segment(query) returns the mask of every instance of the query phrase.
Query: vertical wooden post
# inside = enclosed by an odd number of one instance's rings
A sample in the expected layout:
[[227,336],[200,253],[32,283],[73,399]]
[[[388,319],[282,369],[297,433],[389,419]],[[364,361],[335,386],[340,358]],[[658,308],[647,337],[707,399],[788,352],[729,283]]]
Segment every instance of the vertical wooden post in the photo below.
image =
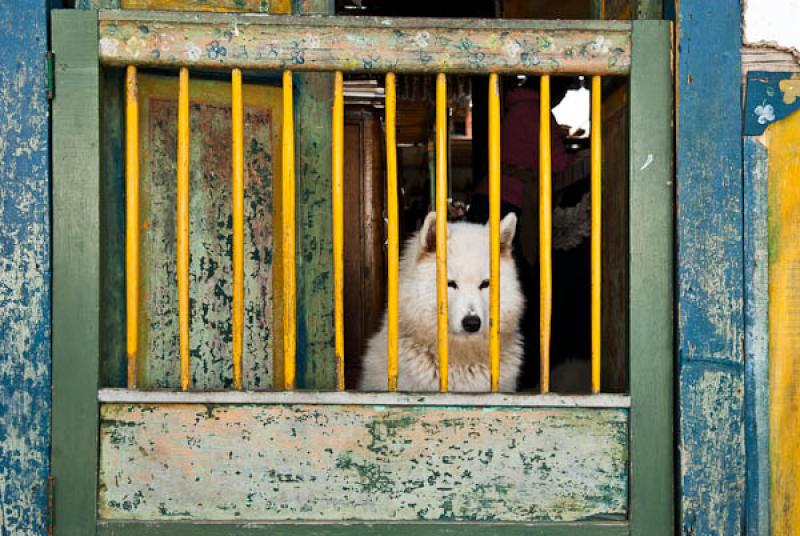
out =
[[336,362],[336,384],[337,390],[344,390],[345,386],[344,355],[344,215],[343,211],[344,199],[344,115],[343,74],[340,70],[335,73],[334,86],[332,144],[332,165],[333,177],[332,200],[333,222],[333,252],[334,286],[335,356]]
[[547,394],[550,389],[550,348],[552,304],[552,210],[551,193],[552,185],[551,162],[551,138],[550,75],[542,75],[540,87],[540,101],[539,166],[539,247],[540,273],[539,277],[540,293],[540,322],[539,329],[540,351],[540,391]]
[[602,81],[600,76],[592,76],[591,107],[591,263],[591,389],[593,393],[600,393],[601,384],[601,347],[602,333],[601,329],[602,293],[602,258],[601,254],[602,236],[602,117],[601,109],[602,97]]
[[744,420],[744,357],[743,262],[742,95],[741,45],[742,3],[738,0],[717,0],[712,14],[708,10],[710,4],[702,0],[681,0],[678,6],[676,93],[679,97],[676,120],[677,138],[677,279],[679,304],[677,308],[679,396],[678,480],[681,484],[678,533],[742,534],[744,524],[745,469]]
[[630,513],[631,534],[673,535],[673,466],[672,462],[673,354],[673,185],[672,77],[670,68],[671,24],[663,21],[635,21],[633,28],[633,53],[630,86],[629,212],[630,254],[629,351],[631,414],[630,462],[631,468]]
[[243,116],[242,73],[240,69],[233,69],[231,86],[232,146],[232,197],[233,245],[232,252],[233,278],[232,321],[233,349],[232,353],[234,388],[243,389],[242,370],[244,323],[244,157],[243,134]]
[[297,287],[295,255],[296,251],[296,224],[295,211],[296,203],[295,146],[293,73],[287,69],[283,74],[282,176],[281,183],[282,197],[281,201],[282,211],[281,231],[282,237],[282,272],[281,277],[283,285],[282,297],[283,303],[282,319],[283,323],[283,388],[289,390],[296,388],[296,291]]
[[388,224],[387,257],[388,272],[387,277],[388,284],[387,293],[387,353],[388,391],[396,391],[398,382],[398,329],[399,287],[398,283],[399,273],[399,220],[397,170],[396,117],[396,77],[394,73],[387,73],[385,88],[387,187],[387,208]]
[[499,389],[500,365],[500,340],[499,336],[500,314],[500,246],[501,183],[500,92],[499,76],[495,73],[489,75],[488,109],[489,139],[488,155],[489,159],[489,212],[490,234],[490,306],[489,339],[490,373],[490,390],[496,393]]
[[[94,535],[96,526],[97,471],[98,463],[98,411],[97,394],[100,363],[100,265],[99,207],[100,203],[100,144],[99,71],[97,57],[97,14],[93,11],[58,10],[53,12],[53,47],[58,59],[55,79],[58,89],[53,105],[53,225],[53,418],[52,474],[63,491],[54,495],[59,534]],[[81,134],[81,143],[75,143],[76,132]]]
[[189,291],[190,269],[189,217],[190,203],[190,177],[189,173],[190,159],[190,136],[189,75],[188,68],[182,67],[179,72],[177,164],[177,205],[176,209],[177,219],[177,277],[179,312],[179,340],[180,382],[182,391],[190,388],[190,307]]
[[436,80],[436,189],[435,195],[436,206],[436,247],[437,301],[437,330],[439,369],[440,379],[439,383],[441,392],[448,392],[448,345],[449,339],[448,304],[447,247],[447,192],[447,140],[448,136],[447,127],[447,81],[445,73],[438,73]]
[[[331,240],[333,219],[330,198],[332,187],[332,151],[323,149],[330,146],[332,127],[333,78],[332,73],[297,73],[294,78],[295,82],[294,117],[297,149],[296,186],[297,190],[296,211],[297,226],[296,251],[297,275],[297,386],[324,390],[336,388],[336,361],[334,344],[333,249]],[[304,16],[333,15],[333,2],[326,0],[293,0],[293,14]]]
[[126,68],[126,133],[125,137],[126,149],[126,167],[125,171],[126,193],[126,308],[127,388],[136,389],[138,372],[137,362],[139,299],[139,264],[140,260],[139,227],[139,113],[137,70],[132,64]]
[[[0,428],[2,435],[0,455],[0,534],[45,534],[47,530],[47,480],[50,469],[51,365],[51,342],[55,336],[51,329],[51,256],[50,161],[47,51],[49,3],[43,0],[22,2],[0,2],[0,20],[6,21],[0,39],[3,51],[0,61],[0,182],[2,208],[0,212],[0,373]],[[91,80],[91,69],[85,75]]]

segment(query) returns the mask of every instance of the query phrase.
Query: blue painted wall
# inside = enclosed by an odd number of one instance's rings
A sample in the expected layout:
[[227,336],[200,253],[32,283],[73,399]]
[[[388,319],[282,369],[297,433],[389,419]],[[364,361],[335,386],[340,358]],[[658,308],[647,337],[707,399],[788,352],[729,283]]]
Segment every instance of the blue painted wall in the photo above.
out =
[[48,2],[44,0],[0,1],[0,159],[0,508],[0,535],[42,535],[47,533],[47,476],[49,472],[50,404],[50,299],[49,146],[49,107],[47,97],[45,58],[47,47]]
[[681,0],[678,6],[678,51],[677,184],[678,391],[679,403],[678,431],[679,453],[679,533],[686,534],[739,535],[743,533],[745,480],[744,405],[743,223],[741,68],[741,0]]

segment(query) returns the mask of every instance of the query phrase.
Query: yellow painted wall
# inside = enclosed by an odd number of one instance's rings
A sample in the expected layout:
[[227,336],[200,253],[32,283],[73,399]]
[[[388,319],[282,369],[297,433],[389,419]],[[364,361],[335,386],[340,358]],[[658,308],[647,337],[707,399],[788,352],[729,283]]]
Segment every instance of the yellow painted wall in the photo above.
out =
[[771,505],[771,525],[774,536],[795,536],[800,530],[800,111],[768,127],[764,135],[769,154],[769,283],[770,429]]

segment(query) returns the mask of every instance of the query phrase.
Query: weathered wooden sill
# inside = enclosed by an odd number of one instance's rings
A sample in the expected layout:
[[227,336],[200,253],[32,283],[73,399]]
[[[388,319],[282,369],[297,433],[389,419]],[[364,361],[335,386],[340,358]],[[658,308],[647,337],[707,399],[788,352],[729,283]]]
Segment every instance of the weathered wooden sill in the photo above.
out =
[[358,392],[280,391],[209,391],[135,390],[112,388],[105,388],[98,391],[98,401],[102,403],[193,404],[272,404],[289,405],[293,404],[316,405],[419,406],[480,407],[531,407],[554,408],[559,407],[582,408],[630,408],[630,396],[623,394],[596,394],[576,395],[516,393],[512,394],[494,393],[378,393]]

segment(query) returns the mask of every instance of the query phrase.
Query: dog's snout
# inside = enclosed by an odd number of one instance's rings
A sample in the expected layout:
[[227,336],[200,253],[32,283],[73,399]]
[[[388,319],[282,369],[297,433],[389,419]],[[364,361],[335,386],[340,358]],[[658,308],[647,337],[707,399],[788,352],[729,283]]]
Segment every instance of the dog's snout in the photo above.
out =
[[478,316],[474,315],[469,315],[464,317],[462,321],[462,325],[465,331],[470,332],[476,332],[480,329],[481,325],[481,320]]

